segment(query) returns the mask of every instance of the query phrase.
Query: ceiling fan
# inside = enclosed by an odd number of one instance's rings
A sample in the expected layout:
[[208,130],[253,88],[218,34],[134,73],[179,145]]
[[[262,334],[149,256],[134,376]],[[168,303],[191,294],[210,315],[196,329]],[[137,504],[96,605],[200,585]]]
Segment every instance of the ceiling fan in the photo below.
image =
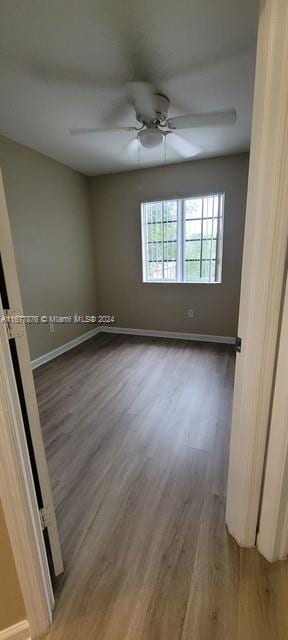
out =
[[[168,135],[182,130],[203,127],[231,125],[236,122],[237,115],[235,109],[202,113],[197,113],[169,118],[168,113],[170,102],[166,96],[158,92],[149,82],[131,82],[127,84],[128,97],[128,102],[134,107],[137,120],[140,126],[130,126],[106,128],[73,128],[69,130],[71,135],[94,134],[106,132],[136,132],[136,139],[143,147],[151,149],[160,145]],[[195,155],[195,146],[192,154],[192,145],[190,155]],[[198,146],[196,153],[201,150]],[[185,146],[185,141],[183,138],[182,142]]]

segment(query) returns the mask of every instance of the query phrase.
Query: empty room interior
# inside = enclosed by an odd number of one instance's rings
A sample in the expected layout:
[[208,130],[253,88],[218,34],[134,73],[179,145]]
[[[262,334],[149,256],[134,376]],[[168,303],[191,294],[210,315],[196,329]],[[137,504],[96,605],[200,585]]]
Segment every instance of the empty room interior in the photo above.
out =
[[[237,342],[259,9],[256,1],[174,2],[101,2],[16,2],[1,1],[0,108],[0,164],[11,233],[6,255],[15,254],[17,272],[2,253],[1,308],[16,308],[12,278],[19,283],[30,359],[19,346],[22,336],[12,332],[10,348],[36,499],[41,517],[45,554],[55,602],[49,640],[92,638],[104,640],[285,639],[288,628],[283,611],[288,584],[287,564],[270,564],[255,548],[243,549],[226,528],[225,517],[234,377]],[[27,618],[13,560],[7,563],[9,589],[3,589],[0,630]],[[3,513],[0,514],[1,552],[6,558],[12,554]],[[29,421],[31,408],[40,416],[39,429]],[[51,496],[51,518],[45,507],[45,496]],[[35,386],[38,410],[31,406]]]

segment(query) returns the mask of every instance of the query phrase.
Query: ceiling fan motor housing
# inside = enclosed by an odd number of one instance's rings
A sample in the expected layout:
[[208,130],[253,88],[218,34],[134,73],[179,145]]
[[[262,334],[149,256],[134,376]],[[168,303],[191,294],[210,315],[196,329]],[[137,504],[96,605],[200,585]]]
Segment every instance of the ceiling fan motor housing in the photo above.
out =
[[151,119],[151,113],[147,114],[135,105],[136,113],[136,117],[138,121],[142,124],[146,125],[153,124],[158,124],[163,122],[166,120],[168,112],[170,102],[168,98],[162,94],[158,93],[152,93],[153,103],[153,109],[154,113]]

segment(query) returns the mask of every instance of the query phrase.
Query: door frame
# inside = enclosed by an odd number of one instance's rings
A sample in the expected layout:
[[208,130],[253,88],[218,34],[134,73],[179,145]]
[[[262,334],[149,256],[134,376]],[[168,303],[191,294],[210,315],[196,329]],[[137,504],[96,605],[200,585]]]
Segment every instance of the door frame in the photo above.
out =
[[288,80],[287,71],[288,49],[288,5],[286,0],[261,0],[260,5],[251,146],[247,201],[238,332],[242,340],[242,352],[237,354],[236,364],[227,497],[226,520],[229,531],[241,546],[255,546],[260,510],[273,390],[287,251],[288,231],[288,160],[287,156],[288,140]]
[[283,305],[283,309],[275,382],[267,455],[259,531],[257,538],[257,546],[260,552],[270,561],[281,560],[287,558],[288,552],[288,405],[287,382],[288,360],[288,279],[286,275],[286,287]]
[[[43,504],[43,510],[55,576],[63,572],[63,563],[59,536],[48,468],[39,414],[26,329],[23,323],[21,336],[15,338],[15,344],[20,372],[25,406],[29,423],[29,429],[34,452],[35,464],[41,490],[41,496]],[[11,313],[23,315],[23,308],[14,252],[14,248],[6,202],[4,186],[0,170],[0,220],[1,228],[0,245],[1,257],[5,281]]]
[[[2,301],[0,296],[0,454],[1,458],[0,471],[0,494],[16,567],[32,637],[38,637],[46,633],[52,621],[52,612],[54,605],[54,598],[34,482],[14,369],[10,349],[6,323],[3,320],[3,312]],[[21,315],[22,305],[17,275],[13,246],[2,178],[0,169],[0,209],[1,231],[1,255],[10,304]],[[23,336],[14,339],[18,356],[24,363],[25,380],[22,375],[23,388],[26,388],[25,399],[29,401],[29,417],[32,416],[36,430],[40,424],[26,331],[23,325]],[[42,443],[43,466],[41,472],[45,480],[48,473],[43,441]],[[47,478],[47,493],[49,501],[49,477]],[[51,510],[54,514],[54,505]]]
[[[0,495],[14,558],[32,638],[43,635],[51,624],[54,599],[39,513],[22,415],[5,324],[0,321],[0,452],[1,456],[0,473]],[[0,314],[2,318],[2,304],[0,298]]]

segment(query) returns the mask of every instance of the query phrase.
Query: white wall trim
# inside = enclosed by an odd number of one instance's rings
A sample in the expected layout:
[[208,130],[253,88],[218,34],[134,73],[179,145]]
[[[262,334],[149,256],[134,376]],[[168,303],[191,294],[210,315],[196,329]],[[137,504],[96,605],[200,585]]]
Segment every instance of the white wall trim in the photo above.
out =
[[288,433],[288,405],[287,382],[288,358],[288,281],[287,279],[283,310],[282,321],[273,401],[267,457],[260,523],[257,544],[259,550],[270,562],[286,558],[288,553]]
[[229,344],[235,344],[235,337],[222,336],[203,334],[189,333],[170,331],[151,330],[145,329],[126,328],[115,326],[104,326],[99,328],[100,332],[134,335],[141,336],[154,337],[185,340],[205,342]]
[[27,620],[23,620],[1,631],[0,632],[0,640],[31,640],[30,626]]
[[206,342],[229,344],[235,344],[235,337],[179,332],[169,331],[151,330],[131,328],[126,328],[115,326],[103,326],[105,325],[97,327],[53,350],[31,361],[33,370],[68,351],[74,348],[83,342],[90,339],[100,333],[106,333],[123,334],[153,337],[177,339]]
[[42,355],[35,359],[31,361],[32,368],[33,370],[40,366],[61,355],[67,351],[74,348],[83,342],[90,339],[98,333],[101,329],[97,327],[83,334],[60,346],[47,353]]
[[252,132],[246,216],[238,334],[242,339],[242,351],[237,355],[236,364],[227,495],[226,521],[229,530],[239,544],[246,546],[255,546],[271,405],[278,333],[280,318],[288,234],[288,164],[287,159],[288,131],[287,127],[288,93],[287,61],[288,55],[288,4],[282,0],[261,0],[260,5]]

